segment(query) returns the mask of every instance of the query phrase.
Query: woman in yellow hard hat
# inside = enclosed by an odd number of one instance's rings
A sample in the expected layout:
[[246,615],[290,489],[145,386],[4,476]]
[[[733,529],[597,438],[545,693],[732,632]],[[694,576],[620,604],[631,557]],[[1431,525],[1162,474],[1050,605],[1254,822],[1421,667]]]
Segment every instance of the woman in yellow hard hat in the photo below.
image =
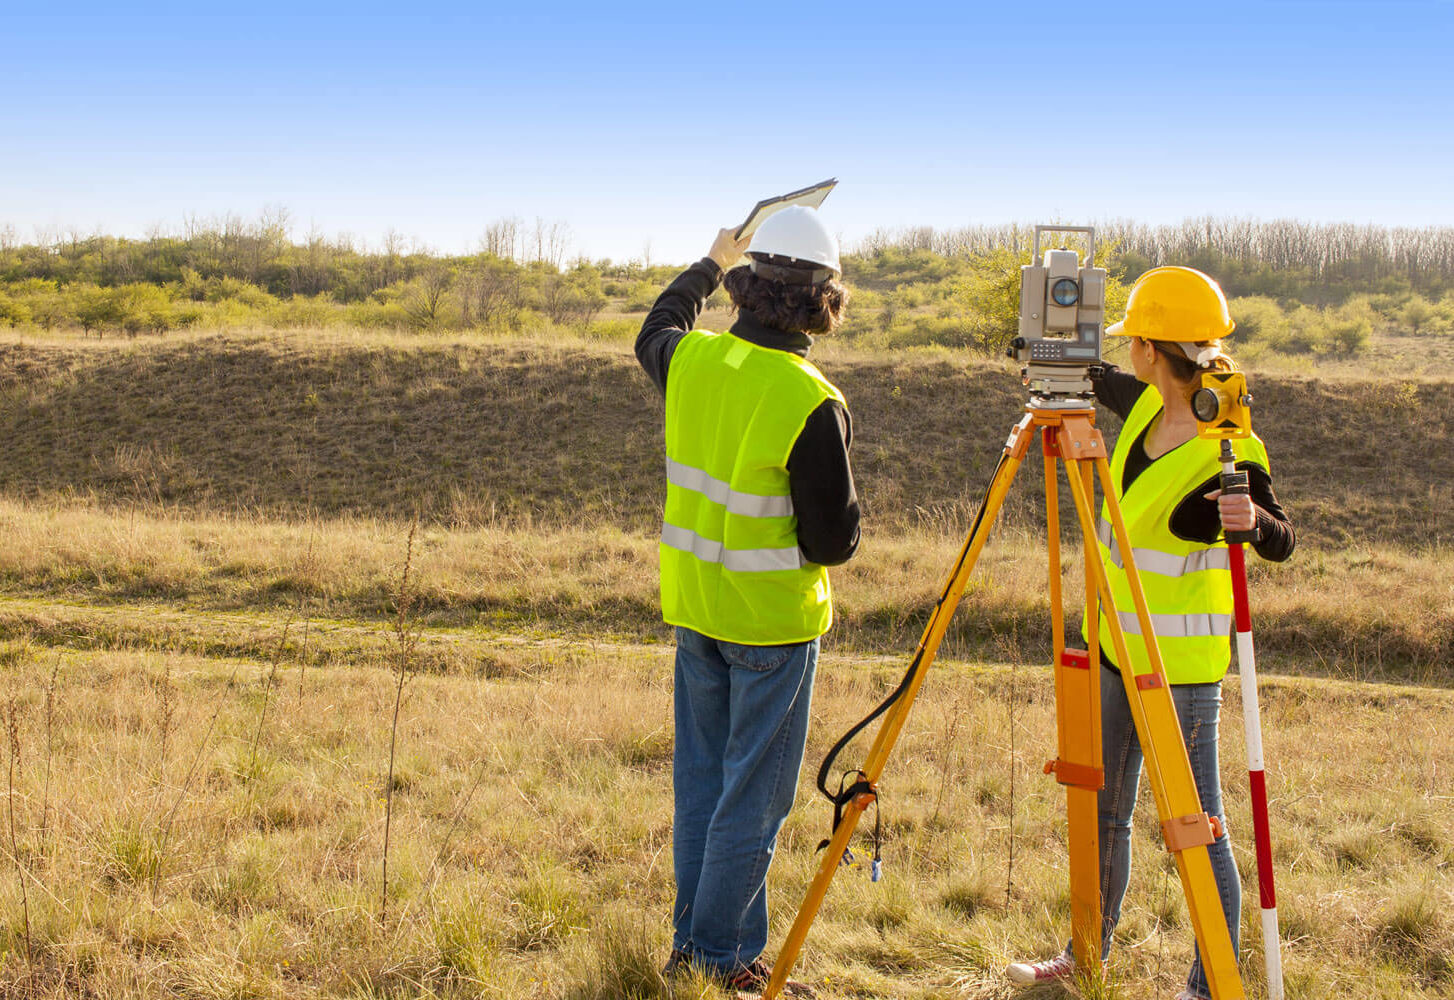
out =
[[[1220,287],[1207,275],[1187,267],[1157,267],[1143,274],[1130,293],[1125,320],[1106,329],[1108,335],[1128,337],[1133,376],[1108,365],[1094,380],[1097,400],[1124,420],[1109,465],[1148,605],[1155,619],[1159,644],[1203,810],[1221,821],[1221,833],[1208,849],[1234,948],[1238,944],[1241,887],[1223,812],[1218,763],[1218,727],[1222,679],[1230,665],[1232,620],[1231,575],[1222,531],[1257,530],[1254,548],[1263,559],[1283,562],[1294,550],[1295,532],[1273,491],[1265,447],[1256,436],[1234,442],[1239,469],[1249,472],[1251,495],[1221,495],[1219,443],[1200,438],[1190,402],[1203,372],[1237,370],[1220,341],[1235,329]],[[1118,663],[1103,644],[1101,690],[1104,785],[1099,795],[1103,955],[1107,956],[1129,878],[1131,825],[1143,759]],[[1070,947],[1047,961],[1010,964],[1006,975],[1015,982],[1032,983],[1064,978],[1075,970]],[[1135,674],[1150,671],[1134,610],[1117,609]],[[1124,589],[1124,572],[1103,510],[1100,526],[1101,552],[1114,592]],[[1212,996],[1197,954],[1179,1000],[1198,1000]],[[1109,634],[1103,606],[1100,636]]]

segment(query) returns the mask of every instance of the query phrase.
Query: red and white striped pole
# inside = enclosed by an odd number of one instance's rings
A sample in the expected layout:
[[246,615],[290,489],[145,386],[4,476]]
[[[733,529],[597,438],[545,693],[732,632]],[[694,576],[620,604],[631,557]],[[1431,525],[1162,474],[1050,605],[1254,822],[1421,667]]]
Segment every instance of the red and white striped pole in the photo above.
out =
[[[1245,721],[1245,731],[1256,853],[1266,974],[1269,1000],[1283,1000],[1284,995],[1272,859],[1254,646],[1252,637],[1243,541],[1255,540],[1255,531],[1229,532],[1227,536],[1234,603],[1237,654]],[[1247,474],[1237,472],[1231,442],[1223,438],[1221,448],[1223,493],[1248,492]]]

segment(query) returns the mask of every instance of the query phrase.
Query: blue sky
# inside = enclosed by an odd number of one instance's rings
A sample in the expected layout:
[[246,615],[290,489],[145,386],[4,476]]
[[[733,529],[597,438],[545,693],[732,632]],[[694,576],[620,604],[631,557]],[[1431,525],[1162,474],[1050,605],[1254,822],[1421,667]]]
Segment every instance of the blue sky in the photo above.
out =
[[487,223],[508,216],[568,223],[575,254],[683,262],[702,254],[718,226],[738,221],[756,199],[834,175],[842,182],[823,210],[848,243],[881,226],[1129,219],[1157,223],[1206,214],[1414,225],[1454,223],[1453,2],[1321,3],[722,5],[612,4],[217,5],[207,14],[190,5],[68,5],[66,14],[34,14],[37,5],[1,3],[0,220],[27,240],[42,226],[140,235],[153,225],[176,230],[186,216],[255,215],[266,205],[287,207],[297,235],[350,233],[374,246],[390,228],[442,252],[474,250]]

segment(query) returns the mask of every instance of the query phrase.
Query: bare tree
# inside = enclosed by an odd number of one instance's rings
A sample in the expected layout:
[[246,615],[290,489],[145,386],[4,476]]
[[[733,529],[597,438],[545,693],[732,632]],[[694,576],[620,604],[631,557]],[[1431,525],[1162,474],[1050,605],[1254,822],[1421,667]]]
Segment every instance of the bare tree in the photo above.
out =
[[382,285],[390,285],[397,278],[399,270],[400,255],[404,245],[404,236],[391,226],[385,233],[383,239],[383,248],[385,256]]
[[531,238],[532,250],[531,260],[548,263],[559,271],[569,246],[569,225],[560,221],[553,221],[547,224],[541,217],[536,217],[533,234]]
[[502,260],[518,261],[520,256],[519,240],[521,219],[513,217],[507,217],[496,220],[487,226],[481,241],[482,252],[496,257]]
[[460,295],[464,308],[466,325],[493,326],[513,315],[521,306],[524,292],[522,271],[518,266],[503,258],[486,256],[461,278]]

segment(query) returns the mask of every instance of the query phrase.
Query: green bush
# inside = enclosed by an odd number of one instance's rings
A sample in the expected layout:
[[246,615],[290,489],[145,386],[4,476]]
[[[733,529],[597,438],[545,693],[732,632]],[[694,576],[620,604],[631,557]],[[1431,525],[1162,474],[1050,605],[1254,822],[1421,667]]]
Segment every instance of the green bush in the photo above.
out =
[[117,304],[120,326],[129,334],[133,336],[144,332],[165,333],[175,325],[170,295],[162,288],[154,285],[135,284],[124,286],[117,290]]
[[31,320],[31,314],[27,305],[15,297],[0,291],[0,323],[14,327],[28,325]]
[[1365,297],[1355,297],[1340,307],[1324,310],[1327,334],[1322,353],[1327,355],[1350,356],[1360,353],[1366,348],[1373,329],[1375,313]]
[[626,300],[623,308],[629,312],[644,312],[649,310],[663,289],[659,286],[646,281],[642,280],[631,284],[625,295]]
[[591,339],[607,341],[628,342],[633,342],[642,325],[634,319],[617,319],[597,320],[590,323],[585,330],[585,335]]
[[1229,312],[1236,326],[1233,336],[1239,342],[1261,341],[1278,342],[1285,334],[1288,321],[1286,313],[1274,298],[1263,296],[1249,296],[1228,300]]
[[1391,316],[1394,327],[1397,331],[1415,335],[1440,335],[1454,331],[1454,300],[1447,296],[1441,301],[1432,301],[1419,295],[1410,295]]

